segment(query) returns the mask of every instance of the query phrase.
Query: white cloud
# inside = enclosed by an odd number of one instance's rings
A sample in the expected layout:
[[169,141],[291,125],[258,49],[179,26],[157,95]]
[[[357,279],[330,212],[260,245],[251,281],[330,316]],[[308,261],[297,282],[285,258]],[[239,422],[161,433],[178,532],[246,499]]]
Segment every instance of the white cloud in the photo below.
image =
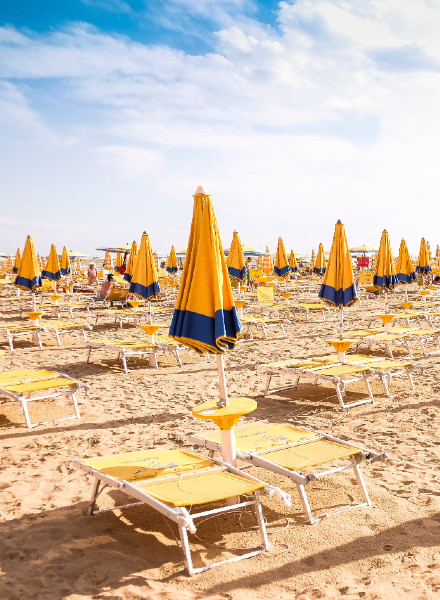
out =
[[[96,227],[104,227],[109,238],[132,238],[145,227],[138,225],[144,217],[163,240],[164,247],[185,245],[188,232],[183,224],[190,219],[191,195],[200,182],[212,191],[226,246],[235,227],[245,244],[274,247],[278,235],[284,235],[286,245],[304,253],[321,240],[329,246],[337,218],[345,221],[350,244],[377,243],[384,225],[389,229],[395,247],[403,234],[414,247],[423,234],[435,244],[435,221],[414,219],[414,203],[423,202],[426,211],[436,211],[440,180],[437,169],[437,148],[440,127],[437,115],[440,98],[440,76],[435,69],[440,57],[438,30],[440,10],[430,3],[405,0],[361,0],[355,3],[338,0],[298,0],[295,4],[279,3],[279,31],[243,17],[245,5],[238,0],[213,5],[223,26],[216,34],[212,52],[193,55],[164,46],[146,46],[121,36],[110,36],[82,23],[43,35],[0,27],[0,73],[5,82],[0,91],[0,113],[3,117],[0,134],[11,142],[0,158],[11,162],[9,181],[0,183],[5,197],[12,198],[15,210],[38,197],[52,207],[62,197],[80,210],[96,214]],[[121,224],[108,216],[106,206],[122,201],[129,201],[136,217]],[[205,16],[210,2],[172,1],[169,8]],[[40,144],[23,146],[27,136]],[[28,173],[29,184],[19,178],[23,170]],[[89,244],[90,230],[84,231],[84,244]],[[402,211],[402,203],[412,208]]]

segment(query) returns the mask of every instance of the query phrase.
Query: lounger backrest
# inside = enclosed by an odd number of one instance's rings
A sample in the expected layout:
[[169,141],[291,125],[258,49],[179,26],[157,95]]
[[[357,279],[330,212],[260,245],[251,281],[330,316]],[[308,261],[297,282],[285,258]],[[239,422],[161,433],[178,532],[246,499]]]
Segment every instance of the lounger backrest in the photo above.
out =
[[109,294],[106,298],[107,301],[118,301],[123,300],[127,298],[129,292],[128,288],[113,288]]
[[274,300],[274,291],[273,287],[265,287],[261,286],[257,288],[257,292],[258,302],[262,303],[267,302],[273,302]]

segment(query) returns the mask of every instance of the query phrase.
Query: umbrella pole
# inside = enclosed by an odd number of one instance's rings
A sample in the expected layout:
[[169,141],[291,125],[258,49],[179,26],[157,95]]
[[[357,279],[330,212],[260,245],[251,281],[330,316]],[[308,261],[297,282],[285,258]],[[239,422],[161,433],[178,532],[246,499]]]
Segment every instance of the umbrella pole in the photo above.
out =
[[388,291],[386,288],[385,293],[385,311],[387,315],[389,311],[388,300]]
[[406,302],[408,302],[408,284],[405,285],[406,298]]
[[36,296],[34,292],[32,292],[32,298],[33,310],[35,313],[36,309]]
[[[222,456],[224,461],[229,464],[235,464],[236,460],[236,444],[235,440],[234,425],[230,429],[221,429]],[[221,407],[228,405],[228,397],[225,373],[224,368],[224,361],[223,354],[217,354],[217,363],[219,382],[220,399],[217,405]]]
[[343,306],[339,307],[339,323],[340,335],[340,339],[343,339],[344,335],[344,331],[343,312]]
[[238,282],[238,287],[237,285],[238,291],[238,297],[240,301],[241,298],[241,288],[240,283],[241,283],[239,279]]
[[219,379],[219,383],[220,399],[218,403],[217,402],[218,406],[228,406],[228,397],[226,381],[225,373],[224,368],[224,362],[223,353],[218,353],[217,356],[217,366]]

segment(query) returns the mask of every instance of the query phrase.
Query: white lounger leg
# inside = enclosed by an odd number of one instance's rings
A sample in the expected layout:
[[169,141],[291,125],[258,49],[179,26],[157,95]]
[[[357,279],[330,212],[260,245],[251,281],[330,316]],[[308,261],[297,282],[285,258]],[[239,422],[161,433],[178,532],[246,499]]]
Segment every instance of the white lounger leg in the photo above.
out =
[[195,572],[193,566],[191,554],[188,540],[188,536],[186,527],[181,523],[179,523],[179,531],[182,548],[184,556],[185,565],[188,571],[189,575],[193,575]]
[[308,501],[307,495],[305,491],[305,486],[301,483],[296,483],[299,496],[304,512],[306,516],[306,523],[313,524],[315,521],[312,514],[310,505]]
[[369,506],[371,506],[371,502],[365,483],[364,479],[359,466],[356,462],[354,458],[352,458],[353,467],[358,484],[360,488],[362,497],[365,503]]
[[86,363],[89,364],[90,360],[91,350],[92,352],[92,347],[89,347],[89,350]]

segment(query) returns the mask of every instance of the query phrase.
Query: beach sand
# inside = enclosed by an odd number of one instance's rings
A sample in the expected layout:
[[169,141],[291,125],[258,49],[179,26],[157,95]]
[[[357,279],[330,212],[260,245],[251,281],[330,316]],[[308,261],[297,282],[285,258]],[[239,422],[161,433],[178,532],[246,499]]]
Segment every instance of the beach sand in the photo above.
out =
[[[331,352],[331,347],[322,340],[337,334],[337,316],[333,312],[323,323],[317,315],[286,325],[287,339],[239,343],[225,358],[229,394],[256,398],[259,409],[241,421],[263,420],[319,429],[389,454],[389,461],[364,465],[363,471],[373,505],[331,515],[312,525],[306,525],[295,488],[286,479],[266,471],[255,471],[260,477],[292,493],[293,507],[288,508],[272,499],[262,498],[272,550],[249,560],[224,565],[193,577],[186,576],[180,548],[176,545],[177,528],[147,507],[134,507],[89,517],[85,515],[93,480],[72,467],[75,459],[150,448],[189,448],[187,434],[215,427],[209,421],[196,421],[190,412],[196,403],[219,397],[216,364],[189,352],[183,353],[184,367],[179,369],[173,357],[159,357],[159,370],[148,368],[145,360],[131,358],[129,366],[135,370],[126,376],[114,353],[94,351],[91,364],[86,364],[87,353],[78,334],[65,338],[61,349],[45,335],[43,351],[32,349],[27,341],[17,341],[17,351],[0,357],[1,371],[41,367],[63,372],[90,385],[90,394],[78,393],[81,419],[57,423],[52,420],[72,409],[61,401],[42,401],[29,406],[33,420],[49,419],[47,424],[28,430],[17,402],[5,401],[0,408],[1,467],[0,480],[0,524],[1,554],[0,599],[5,600],[130,600],[321,599],[366,600],[399,598],[435,600],[440,596],[440,423],[439,412],[440,368],[438,355],[425,358],[414,345],[416,363],[426,366],[425,373],[415,373],[416,391],[412,392],[406,379],[396,379],[390,387],[395,397],[388,401],[376,379],[372,387],[377,402],[342,412],[333,387],[301,383],[297,391],[284,391],[263,398],[265,376],[255,371],[255,364]],[[235,555],[234,549],[258,545],[258,536],[250,516],[233,514],[204,521],[190,540],[196,565]],[[308,485],[309,498],[315,513],[361,499],[352,475],[344,472]],[[366,301],[346,311],[346,329],[366,326],[369,314],[383,309],[383,299]],[[89,334],[90,338],[109,337],[142,337],[142,331],[126,325],[122,330],[106,320]],[[121,492],[111,491],[100,496],[100,505],[106,507],[122,499]],[[19,322],[2,302],[3,322]],[[366,395],[362,386],[355,384],[351,399]],[[75,321],[94,322],[77,314]]]

